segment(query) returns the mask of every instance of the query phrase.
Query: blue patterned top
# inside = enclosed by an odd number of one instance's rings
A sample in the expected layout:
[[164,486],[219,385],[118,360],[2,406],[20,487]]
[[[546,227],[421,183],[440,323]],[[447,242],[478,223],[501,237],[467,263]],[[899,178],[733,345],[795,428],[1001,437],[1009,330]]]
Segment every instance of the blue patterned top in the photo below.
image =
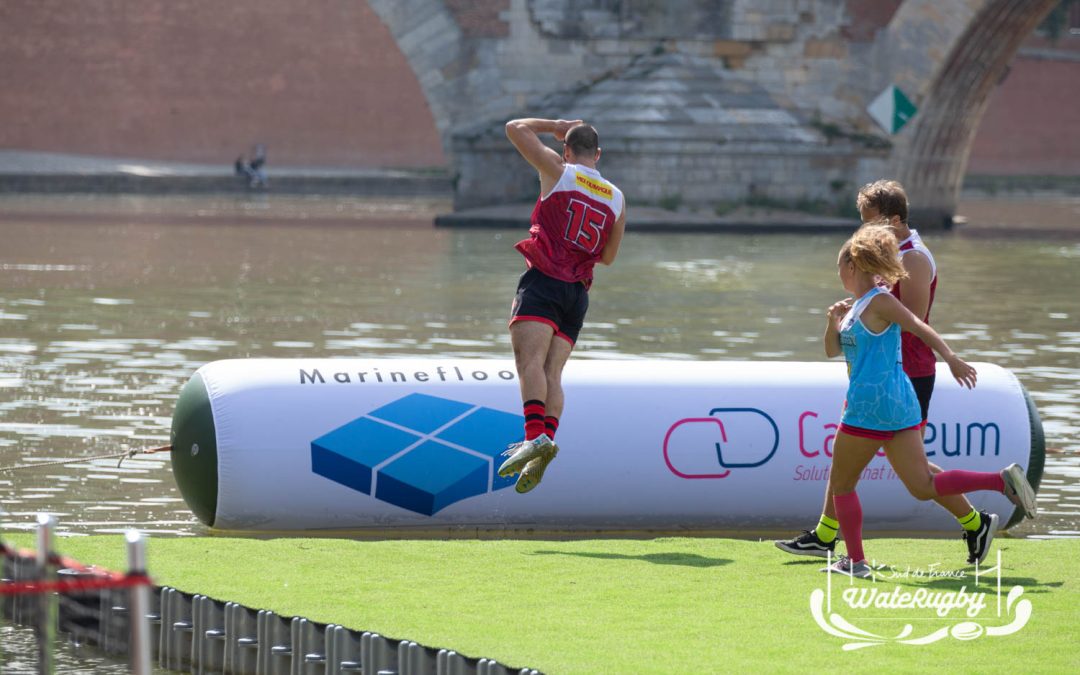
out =
[[874,297],[888,291],[876,286],[857,300],[842,321],[840,328],[840,343],[848,366],[849,382],[845,407],[841,421],[846,425],[881,431],[895,431],[912,427],[921,423],[921,412],[917,397],[910,380],[903,370],[901,351],[901,330],[899,325],[894,323],[880,333],[872,333],[861,321],[861,315]]

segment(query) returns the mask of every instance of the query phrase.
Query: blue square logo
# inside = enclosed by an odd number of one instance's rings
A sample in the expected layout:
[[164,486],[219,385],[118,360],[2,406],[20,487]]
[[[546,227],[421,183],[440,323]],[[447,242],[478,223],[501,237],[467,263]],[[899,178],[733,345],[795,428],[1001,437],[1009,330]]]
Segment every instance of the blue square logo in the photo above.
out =
[[430,516],[458,501],[508,487],[516,481],[512,478],[500,478],[496,473],[501,452],[507,444],[523,438],[523,420],[521,416],[458,401],[420,394],[410,394],[330,431],[311,442],[312,471],[330,480],[404,509]]

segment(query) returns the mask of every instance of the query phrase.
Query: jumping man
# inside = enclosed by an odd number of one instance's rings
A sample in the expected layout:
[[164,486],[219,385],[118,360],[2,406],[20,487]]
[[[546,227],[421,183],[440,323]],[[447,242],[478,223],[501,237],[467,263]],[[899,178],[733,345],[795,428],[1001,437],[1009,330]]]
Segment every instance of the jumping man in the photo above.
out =
[[[596,129],[579,121],[536,119],[516,119],[506,123],[506,134],[520,154],[540,173],[540,194],[531,217],[530,237],[514,246],[524,256],[528,269],[520,278],[511,311],[510,333],[519,380],[525,420],[525,439],[503,452],[507,459],[498,470],[504,478],[521,472],[515,486],[518,493],[528,492],[540,483],[547,465],[559,453],[554,438],[564,406],[564,395],[561,383],[562,372],[584,322],[595,263],[610,265],[615,260],[625,228],[626,214],[623,193],[596,170],[601,153]],[[548,132],[564,144],[561,155],[544,144],[537,135]]]

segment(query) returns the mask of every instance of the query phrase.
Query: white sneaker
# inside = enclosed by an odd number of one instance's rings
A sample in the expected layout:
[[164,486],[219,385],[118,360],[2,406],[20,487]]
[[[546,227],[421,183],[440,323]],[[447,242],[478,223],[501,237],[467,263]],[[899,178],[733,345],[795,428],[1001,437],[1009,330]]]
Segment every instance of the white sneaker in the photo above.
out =
[[523,441],[511,445],[501,455],[507,458],[498,469],[498,475],[504,478],[512,476],[518,473],[532,460],[541,457],[547,458],[544,466],[551,459],[557,451],[551,439],[546,434],[542,434],[531,441]]
[[864,561],[853,563],[847,555],[842,555],[831,565],[820,569],[821,572],[828,572],[861,578],[869,578],[873,576],[873,569]]
[[1014,463],[1003,469],[1000,474],[1005,484],[1004,494],[1010,501],[1020,509],[1027,518],[1034,519],[1037,514],[1035,492],[1028,480],[1022,468],[1018,464]]

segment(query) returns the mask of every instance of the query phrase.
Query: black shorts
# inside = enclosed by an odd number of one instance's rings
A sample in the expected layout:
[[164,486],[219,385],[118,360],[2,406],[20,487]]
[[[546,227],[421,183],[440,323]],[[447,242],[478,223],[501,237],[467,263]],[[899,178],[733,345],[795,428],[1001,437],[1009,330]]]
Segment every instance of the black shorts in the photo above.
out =
[[928,410],[934,387],[936,375],[931,375],[923,377],[917,377],[909,378],[913,386],[919,402],[921,411],[921,418],[924,423],[928,418]]
[[545,275],[535,268],[530,268],[520,277],[515,297],[512,305],[510,324],[520,321],[535,321],[547,324],[553,328],[556,336],[565,339],[572,345],[577,341],[589,305],[588,292],[583,283],[562,281]]

